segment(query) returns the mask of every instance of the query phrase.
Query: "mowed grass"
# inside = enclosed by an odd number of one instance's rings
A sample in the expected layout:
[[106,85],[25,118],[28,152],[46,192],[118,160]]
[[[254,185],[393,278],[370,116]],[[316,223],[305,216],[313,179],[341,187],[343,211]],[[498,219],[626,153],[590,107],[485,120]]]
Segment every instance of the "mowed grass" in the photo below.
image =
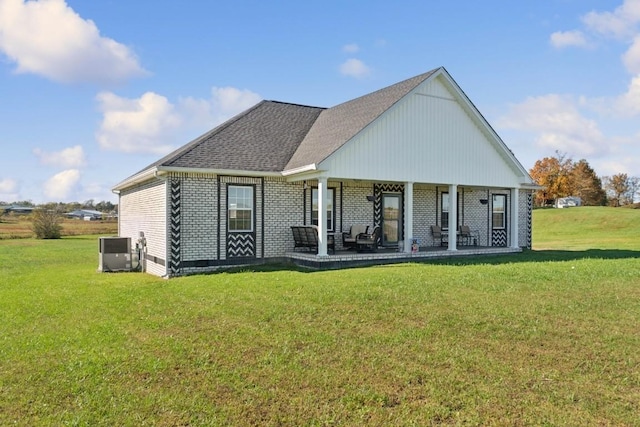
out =
[[[97,274],[97,237],[65,238],[57,241],[9,240],[0,242],[0,425],[349,425],[640,425],[640,248],[631,232],[619,251],[599,244],[583,232],[582,250],[530,251],[520,255],[318,272],[297,271],[282,266],[165,280],[138,273]],[[552,227],[537,227],[533,240],[555,240]],[[623,210],[608,210],[613,224],[616,216]]]
[[551,249],[580,250],[596,248],[601,249],[640,249],[640,209],[615,208],[607,207],[582,207],[578,208],[536,210],[533,215],[534,249]]

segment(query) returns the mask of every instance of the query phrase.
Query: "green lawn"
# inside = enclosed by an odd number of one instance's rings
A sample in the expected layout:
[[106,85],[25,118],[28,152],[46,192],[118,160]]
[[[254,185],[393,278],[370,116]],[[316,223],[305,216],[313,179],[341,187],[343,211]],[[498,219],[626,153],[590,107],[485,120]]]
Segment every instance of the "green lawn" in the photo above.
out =
[[[519,255],[309,273],[278,267],[165,280],[138,273],[97,274],[97,237],[70,237],[56,241],[0,240],[0,425],[167,425],[399,425],[640,425],[640,246],[637,242],[639,211],[606,208],[586,209],[534,211],[535,241],[552,250],[529,251]],[[597,225],[606,216],[611,231],[603,233]]]

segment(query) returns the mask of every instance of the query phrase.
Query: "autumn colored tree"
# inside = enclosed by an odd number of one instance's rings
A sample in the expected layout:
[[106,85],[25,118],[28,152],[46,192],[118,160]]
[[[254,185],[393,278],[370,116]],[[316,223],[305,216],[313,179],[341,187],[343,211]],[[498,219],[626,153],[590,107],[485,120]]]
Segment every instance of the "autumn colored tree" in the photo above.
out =
[[563,154],[556,151],[556,157],[546,157],[541,160],[536,161],[535,165],[530,171],[531,176],[543,189],[536,192],[534,203],[537,206],[545,206],[553,203],[555,199],[571,195],[570,174],[573,162]]
[[606,205],[607,199],[606,193],[603,188],[601,179],[596,174],[585,159],[581,160],[573,164],[570,173],[570,195],[580,197],[583,205],[590,206],[602,206]]
[[609,197],[610,205],[615,207],[624,205],[633,204],[636,195],[640,189],[640,178],[636,177],[630,177],[624,173],[620,173],[612,176],[603,177],[603,186]]

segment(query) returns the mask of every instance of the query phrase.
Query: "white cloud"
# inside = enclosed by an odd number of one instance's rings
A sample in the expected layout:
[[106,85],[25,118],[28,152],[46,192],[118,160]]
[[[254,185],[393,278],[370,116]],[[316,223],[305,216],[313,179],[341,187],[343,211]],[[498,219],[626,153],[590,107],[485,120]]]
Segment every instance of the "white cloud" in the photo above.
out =
[[132,153],[137,152],[165,154],[177,145],[181,145],[189,141],[181,139],[187,130],[203,131],[208,130],[260,101],[261,97],[256,93],[231,87],[213,87],[210,99],[201,99],[190,97],[180,99],[175,106],[166,97],[152,92],[145,93],[140,98],[132,99],[123,98],[109,92],[99,93],[97,99],[104,118],[95,136],[100,146],[105,149]]
[[355,53],[359,51],[359,47],[356,43],[353,43],[345,45],[342,49],[344,53]]
[[16,180],[9,178],[0,179],[0,201],[9,203],[17,200],[20,198],[18,192],[18,183]]
[[499,127],[529,132],[536,134],[536,145],[542,148],[564,152],[582,158],[602,155],[607,148],[604,137],[596,122],[583,116],[577,108],[574,100],[569,97],[553,94],[530,98],[519,104],[511,106],[508,114],[497,121]]
[[20,198],[19,193],[18,183],[16,180],[9,178],[0,179],[0,201],[9,203],[17,200]]
[[62,151],[49,153],[37,148],[33,150],[34,155],[38,158],[41,164],[46,165],[50,165],[63,168],[76,168],[84,166],[86,162],[83,146],[77,145],[73,147],[63,149]]
[[0,194],[4,194],[11,193],[15,192],[17,189],[17,182],[13,179],[9,178],[5,178],[1,180],[0,181]]
[[637,33],[637,25],[640,21],[640,0],[625,0],[622,5],[618,7],[612,12],[598,12],[592,11],[583,16],[582,20],[588,29],[602,35],[609,36],[620,39],[625,39]]
[[564,32],[560,31],[552,33],[550,37],[550,41],[553,46],[557,48],[561,48],[573,46],[580,47],[585,47],[589,45],[584,35],[581,31],[575,30],[573,31],[566,31]]
[[147,92],[137,99],[129,99],[121,97],[109,92],[102,92],[97,95],[99,107],[103,114],[103,120],[95,138],[103,149],[126,152],[146,152],[158,154],[164,154],[172,148],[170,142],[175,130],[183,123],[176,111],[174,106],[165,97],[152,92]]
[[44,195],[51,201],[66,201],[70,199],[77,188],[81,177],[79,169],[70,169],[61,172],[55,175],[45,182],[43,188]]
[[112,83],[143,75],[147,73],[139,64],[137,58],[129,48],[109,38],[101,36],[97,27],[93,21],[83,19],[62,0],[42,0],[38,1],[8,0],[0,0],[0,51],[17,64],[16,72],[38,74],[58,82],[68,83],[83,82]]
[[619,115],[624,116],[631,116],[640,115],[640,74],[631,80],[627,92],[617,98],[613,104]]
[[371,70],[365,63],[360,60],[353,58],[346,61],[340,65],[340,72],[344,75],[353,77],[358,78],[362,78],[370,74]]
[[622,59],[625,66],[628,71],[633,74],[640,74],[640,33],[634,39],[632,43],[630,48],[623,54]]
[[189,97],[179,99],[178,108],[180,113],[185,119],[190,127],[198,129],[202,128],[206,129],[210,129],[261,101],[262,97],[256,93],[246,89],[239,89],[232,87],[212,87],[211,92],[211,97],[208,99]]

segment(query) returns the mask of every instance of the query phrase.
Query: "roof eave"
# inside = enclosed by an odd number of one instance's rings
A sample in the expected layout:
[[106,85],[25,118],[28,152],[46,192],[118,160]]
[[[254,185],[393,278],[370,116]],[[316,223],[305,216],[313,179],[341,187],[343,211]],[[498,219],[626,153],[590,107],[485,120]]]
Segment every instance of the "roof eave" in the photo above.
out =
[[242,176],[249,177],[281,177],[283,173],[276,171],[255,171],[247,170],[229,169],[207,168],[192,168],[186,167],[164,166],[160,166],[158,169],[158,175],[165,175],[171,173],[201,174],[216,175]]
[[164,166],[157,166],[141,172],[119,183],[112,188],[112,192],[117,193],[123,190],[142,183],[149,181],[153,179],[173,173],[195,174],[216,175],[238,176],[253,177],[282,177],[282,172],[266,171],[256,171],[228,169],[204,168],[193,168]]
[[117,184],[112,188],[112,192],[117,193],[125,189],[138,184],[151,180],[157,176],[158,167],[153,167],[142,171],[124,180]]
[[286,170],[281,173],[281,175],[286,177],[289,176],[307,173],[311,172],[315,172],[319,169],[317,169],[317,165],[314,163],[312,164],[306,165]]

